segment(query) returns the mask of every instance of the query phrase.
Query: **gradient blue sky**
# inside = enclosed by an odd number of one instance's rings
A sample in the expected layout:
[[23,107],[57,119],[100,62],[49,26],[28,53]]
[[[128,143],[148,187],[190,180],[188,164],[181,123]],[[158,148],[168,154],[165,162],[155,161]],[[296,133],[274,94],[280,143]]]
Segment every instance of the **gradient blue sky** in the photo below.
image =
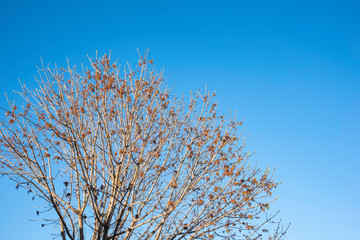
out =
[[[0,105],[6,105],[4,91],[12,98],[17,99],[10,91],[19,89],[18,78],[26,82],[29,87],[35,87],[36,64],[40,64],[40,57],[46,63],[65,65],[67,56],[73,65],[88,61],[86,55],[94,56],[97,49],[101,54],[112,51],[112,57],[122,62],[137,60],[137,48],[142,52],[148,48],[157,68],[164,68],[170,85],[177,94],[186,94],[193,89],[203,89],[207,83],[209,90],[216,90],[221,110],[238,110],[238,117],[245,120],[248,149],[256,152],[253,159],[263,166],[275,167],[278,180],[283,182],[276,193],[280,198],[272,207],[278,209],[285,223],[292,222],[287,238],[291,240],[319,240],[360,239],[358,231],[360,224],[360,165],[359,161],[360,145],[360,3],[356,1],[195,1],[36,1],[0,0]],[[0,177],[0,240],[32,239],[43,240],[50,238],[51,227],[41,228],[41,222],[29,222],[29,218],[36,219],[33,201],[22,191],[15,191],[14,184]]]

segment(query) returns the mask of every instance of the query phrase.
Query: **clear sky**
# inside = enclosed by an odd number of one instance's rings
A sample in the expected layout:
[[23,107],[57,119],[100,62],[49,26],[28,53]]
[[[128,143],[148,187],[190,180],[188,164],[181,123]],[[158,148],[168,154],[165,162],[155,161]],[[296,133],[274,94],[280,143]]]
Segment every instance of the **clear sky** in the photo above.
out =
[[[44,63],[65,65],[67,57],[73,65],[87,61],[87,55],[94,57],[96,49],[102,54],[112,51],[112,58],[124,62],[137,60],[137,48],[142,52],[148,48],[157,68],[164,68],[169,84],[177,94],[186,94],[193,89],[203,89],[207,83],[209,90],[216,90],[221,110],[238,110],[238,117],[245,120],[248,150],[257,152],[253,159],[263,166],[276,167],[277,180],[283,181],[276,193],[280,198],[272,207],[279,210],[284,222],[292,224],[287,239],[294,240],[319,240],[360,239],[358,232],[360,224],[360,162],[360,5],[359,1],[260,1],[186,1],[38,1],[0,0],[0,105],[6,105],[4,92],[15,98],[11,91],[19,89],[18,78],[26,82],[29,87],[35,87],[36,65],[43,59]],[[51,228],[40,228],[41,223],[30,219],[36,219],[34,204],[24,191],[15,191],[14,184],[4,178],[0,178],[0,240],[34,239],[41,240],[49,239]]]

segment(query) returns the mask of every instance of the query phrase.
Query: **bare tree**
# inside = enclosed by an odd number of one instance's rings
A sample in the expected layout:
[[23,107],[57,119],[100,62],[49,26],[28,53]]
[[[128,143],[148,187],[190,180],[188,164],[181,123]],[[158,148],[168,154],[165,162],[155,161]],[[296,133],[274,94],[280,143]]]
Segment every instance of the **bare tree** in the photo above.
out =
[[[123,68],[124,74],[120,77],[120,68],[106,56],[92,61],[90,70],[81,70],[79,74],[75,67],[55,69],[40,68],[39,89],[31,91],[23,84],[21,94],[25,102],[20,108],[10,101],[5,117],[0,123],[0,173],[17,182],[17,187],[25,188],[46,202],[49,209],[53,210],[58,218],[52,220],[59,228],[59,236],[63,239],[91,239],[95,240],[128,239],[260,239],[269,229],[263,225],[272,222],[272,216],[266,216],[271,194],[277,185],[269,170],[261,173],[260,169],[249,166],[249,154],[244,153],[244,140],[237,128],[243,124],[219,115],[214,98],[215,94],[195,92],[191,94],[190,100],[179,99],[172,95],[166,85],[162,73],[157,73],[152,66],[153,62],[142,56],[134,70],[129,66]],[[282,237],[279,230],[279,228],[273,239]]]

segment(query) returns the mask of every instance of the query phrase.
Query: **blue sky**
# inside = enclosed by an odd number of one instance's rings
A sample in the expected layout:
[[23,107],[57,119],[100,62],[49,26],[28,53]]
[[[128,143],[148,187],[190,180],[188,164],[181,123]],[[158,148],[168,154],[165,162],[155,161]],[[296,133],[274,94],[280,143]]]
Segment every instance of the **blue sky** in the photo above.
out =
[[[0,105],[6,105],[4,91],[12,98],[17,98],[11,91],[19,88],[18,77],[30,87],[35,87],[36,64],[40,64],[42,58],[45,63],[65,65],[67,57],[75,65],[87,61],[87,55],[94,56],[97,49],[100,54],[111,51],[113,59],[136,62],[138,49],[142,52],[148,48],[157,68],[164,68],[169,84],[177,94],[186,94],[191,90],[205,87],[216,92],[222,111],[237,110],[239,118],[245,119],[248,150],[257,152],[253,159],[263,166],[275,167],[278,180],[283,182],[276,193],[280,198],[272,207],[279,210],[284,222],[292,224],[287,238],[292,240],[339,239],[355,239],[359,237],[357,229],[360,225],[359,159],[360,147],[360,3],[356,1],[163,1],[9,1],[0,0],[0,7]],[[40,222],[28,221],[36,218],[34,204],[25,192],[15,191],[14,184],[0,177],[0,240],[35,239],[49,239],[50,227],[43,229]]]

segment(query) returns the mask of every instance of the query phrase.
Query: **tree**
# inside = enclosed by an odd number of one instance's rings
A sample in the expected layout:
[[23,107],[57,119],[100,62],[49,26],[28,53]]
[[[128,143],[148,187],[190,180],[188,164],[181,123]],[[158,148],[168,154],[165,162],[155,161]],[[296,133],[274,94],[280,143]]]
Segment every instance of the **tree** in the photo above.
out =
[[[0,123],[0,173],[15,181],[18,187],[24,188],[47,203],[46,207],[58,216],[50,222],[58,226],[61,239],[159,239],[214,239],[220,237],[226,239],[259,239],[268,231],[263,224],[272,222],[273,217],[266,217],[271,195],[277,184],[268,170],[263,173],[257,168],[249,167],[249,154],[244,153],[245,142],[238,129],[243,123],[227,119],[218,113],[215,94],[193,92],[188,102],[172,95],[167,87],[162,73],[157,73],[152,66],[153,61],[141,56],[135,71],[129,66],[124,68],[124,75],[120,77],[120,68],[105,55],[100,59],[90,60],[91,68],[78,73],[75,67],[55,69],[40,68],[39,89],[32,91],[23,84],[21,94],[25,102],[20,108],[10,101],[5,117]],[[282,236],[276,228],[274,239]]]

